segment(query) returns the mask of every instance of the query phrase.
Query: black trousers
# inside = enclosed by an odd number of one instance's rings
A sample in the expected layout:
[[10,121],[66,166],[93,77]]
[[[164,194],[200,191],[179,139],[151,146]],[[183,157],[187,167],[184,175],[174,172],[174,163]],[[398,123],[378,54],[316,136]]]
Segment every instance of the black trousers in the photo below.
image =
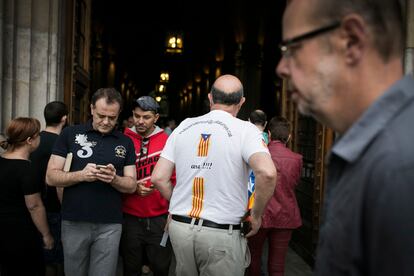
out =
[[148,257],[150,267],[154,274],[154,276],[167,276],[169,271],[172,255],[172,248],[169,240],[166,247],[159,246],[164,232],[165,223],[166,225],[167,215],[149,218],[139,218],[135,216],[127,214],[124,214],[124,220],[121,241],[121,254],[123,258],[123,262],[124,276],[141,275],[141,269],[143,264],[143,256],[144,250]]

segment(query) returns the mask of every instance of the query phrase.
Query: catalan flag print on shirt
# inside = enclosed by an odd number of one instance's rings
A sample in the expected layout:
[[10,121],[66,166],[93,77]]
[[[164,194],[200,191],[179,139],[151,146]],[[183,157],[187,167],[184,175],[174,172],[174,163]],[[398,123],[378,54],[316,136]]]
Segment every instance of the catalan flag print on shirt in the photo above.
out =
[[198,145],[198,149],[197,156],[202,157],[206,157],[208,154],[209,148],[211,141],[211,134],[201,134],[200,140]]
[[200,177],[196,177],[193,181],[192,198],[192,208],[189,214],[190,217],[199,218],[200,218],[200,215],[203,208],[204,196],[204,178]]

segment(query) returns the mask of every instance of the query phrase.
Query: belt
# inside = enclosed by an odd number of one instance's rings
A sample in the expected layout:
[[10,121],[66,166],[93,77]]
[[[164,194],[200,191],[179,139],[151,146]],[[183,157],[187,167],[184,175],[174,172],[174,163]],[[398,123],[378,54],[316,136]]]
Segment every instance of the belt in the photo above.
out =
[[[235,230],[239,230],[240,228],[240,224],[230,225],[232,224],[220,224],[207,220],[203,219],[202,224],[202,226],[213,228],[224,229],[229,229],[231,225],[232,227],[232,229]],[[172,219],[176,221],[190,224],[193,218],[184,216],[176,215],[172,215]],[[200,219],[196,219],[194,225],[198,225]]]

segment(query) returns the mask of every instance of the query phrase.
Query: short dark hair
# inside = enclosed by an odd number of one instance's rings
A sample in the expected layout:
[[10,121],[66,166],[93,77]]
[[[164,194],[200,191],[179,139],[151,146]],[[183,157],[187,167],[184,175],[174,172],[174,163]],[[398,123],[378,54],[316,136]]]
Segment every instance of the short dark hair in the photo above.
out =
[[104,98],[106,99],[106,103],[109,104],[118,103],[120,106],[120,110],[122,110],[123,104],[123,100],[121,94],[114,88],[100,88],[93,94],[91,100],[91,104],[94,106],[99,99]]
[[214,105],[215,104],[234,105],[239,103],[241,100],[243,96],[243,88],[242,88],[237,91],[227,93],[219,89],[218,89],[213,85],[211,89],[211,93]]
[[252,112],[251,112],[249,116],[249,121],[254,124],[259,124],[257,125],[265,126],[267,120],[267,116],[265,112],[261,110],[256,110]]
[[57,101],[52,101],[54,102],[50,102],[45,106],[44,111],[44,117],[46,122],[46,126],[55,126],[59,124],[63,116],[68,115],[68,111],[67,107],[63,102]]
[[363,17],[372,30],[374,46],[385,62],[392,56],[401,56],[404,45],[405,37],[405,26],[403,16],[404,5],[402,0],[339,0],[335,1],[331,0],[319,0],[314,7],[313,20],[326,22],[327,24],[339,20],[349,13],[355,13]]
[[284,143],[288,142],[288,138],[290,133],[290,123],[286,118],[278,116],[274,117],[269,121],[268,128],[271,134],[271,140],[278,140]]

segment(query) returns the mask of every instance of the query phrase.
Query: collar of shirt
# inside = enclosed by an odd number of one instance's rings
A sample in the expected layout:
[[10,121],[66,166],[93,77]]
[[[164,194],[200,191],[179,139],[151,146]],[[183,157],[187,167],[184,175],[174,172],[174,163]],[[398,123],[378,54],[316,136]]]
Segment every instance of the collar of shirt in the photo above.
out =
[[214,110],[212,110],[208,113],[212,114],[215,113],[219,113],[224,114],[228,116],[233,117],[233,115],[228,112],[224,111],[225,110],[216,109]]
[[119,131],[117,131],[115,127],[112,130],[112,131],[106,134],[103,134],[93,128],[92,124],[92,120],[88,120],[84,125],[86,132],[94,132],[98,133],[103,136],[114,136],[115,138],[119,138],[121,134]]
[[351,163],[359,159],[362,154],[372,141],[386,126],[389,121],[401,110],[406,103],[414,98],[414,94],[410,87],[414,87],[414,81],[410,76],[406,76],[394,84],[367,109],[363,114],[334,145],[330,153],[336,155],[346,161]]

